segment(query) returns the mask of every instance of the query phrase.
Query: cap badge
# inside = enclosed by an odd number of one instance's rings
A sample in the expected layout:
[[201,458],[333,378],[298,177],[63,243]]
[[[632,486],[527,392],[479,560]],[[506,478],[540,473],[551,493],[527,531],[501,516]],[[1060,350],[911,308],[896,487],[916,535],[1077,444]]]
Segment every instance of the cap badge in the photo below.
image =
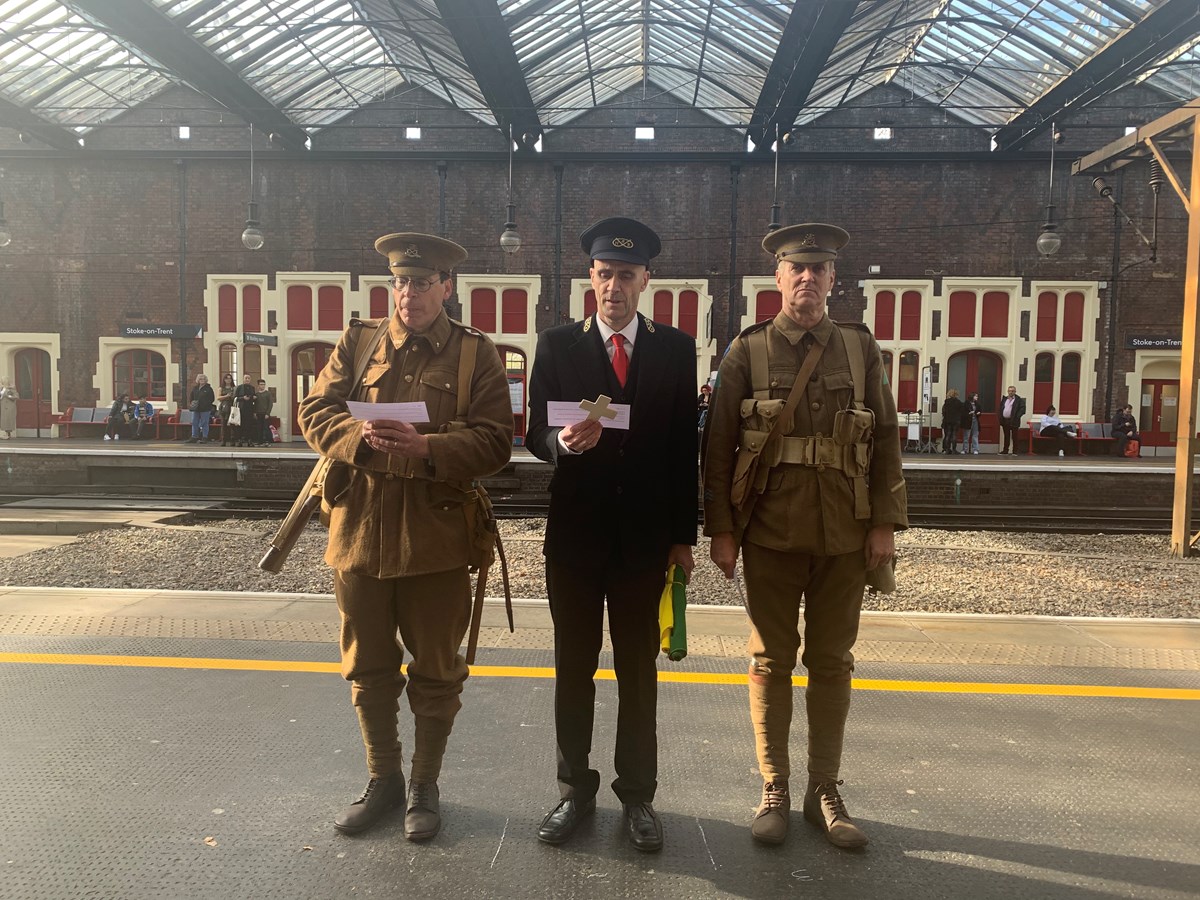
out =
[[799,246],[802,247],[812,247],[816,246],[816,236],[812,233],[807,233],[801,240]]
[[410,258],[420,258],[420,251],[416,244],[410,244],[405,248],[404,253],[405,257]]
[[626,238],[617,237],[612,240],[612,246],[627,249],[632,249],[634,246],[634,240]]

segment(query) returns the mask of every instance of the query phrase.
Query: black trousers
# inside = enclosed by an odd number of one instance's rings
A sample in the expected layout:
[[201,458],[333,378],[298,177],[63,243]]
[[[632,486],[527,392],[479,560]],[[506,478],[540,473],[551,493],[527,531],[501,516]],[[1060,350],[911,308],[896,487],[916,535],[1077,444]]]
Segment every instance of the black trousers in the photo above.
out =
[[1003,435],[1002,454],[1010,452],[1010,440],[1011,442],[1011,453],[1018,453],[1017,442],[1017,432],[1020,426],[1019,423],[1008,424],[1001,420],[1000,425]]
[[560,793],[563,798],[590,799],[599,791],[599,772],[589,766],[595,706],[595,677],[603,638],[603,617],[606,599],[618,694],[618,710],[613,789],[623,803],[651,802],[657,787],[657,739],[656,735],[657,657],[660,650],[658,604],[665,582],[665,559],[662,570],[628,573],[615,565],[596,572],[547,561],[547,585],[555,632],[555,720]]

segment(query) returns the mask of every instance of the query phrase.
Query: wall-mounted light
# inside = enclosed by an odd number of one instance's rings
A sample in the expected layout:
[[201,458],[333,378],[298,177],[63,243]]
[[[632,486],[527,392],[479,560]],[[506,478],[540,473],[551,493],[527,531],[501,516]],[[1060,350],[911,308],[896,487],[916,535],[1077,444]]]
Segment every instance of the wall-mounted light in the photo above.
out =
[[499,243],[502,251],[510,255],[515,254],[520,249],[521,241],[515,221],[515,207],[512,194],[514,141],[512,124],[510,122],[508,133],[508,151],[509,159],[507,215],[504,230],[500,236]]
[[1056,225],[1054,221],[1053,186],[1055,146],[1059,138],[1056,126],[1052,122],[1051,131],[1051,149],[1047,204],[1046,209],[1046,220],[1036,241],[1036,246],[1040,255],[1047,258],[1056,254],[1060,248],[1062,242],[1061,237],[1056,232]]
[[11,233],[8,228],[4,216],[3,205],[3,201],[0,201],[0,247],[6,247],[11,243],[12,237]]
[[249,250],[258,250],[264,245],[265,239],[259,226],[258,215],[258,205],[254,200],[255,187],[254,182],[254,133],[253,122],[250,126],[250,186],[246,226],[241,236],[242,243]]

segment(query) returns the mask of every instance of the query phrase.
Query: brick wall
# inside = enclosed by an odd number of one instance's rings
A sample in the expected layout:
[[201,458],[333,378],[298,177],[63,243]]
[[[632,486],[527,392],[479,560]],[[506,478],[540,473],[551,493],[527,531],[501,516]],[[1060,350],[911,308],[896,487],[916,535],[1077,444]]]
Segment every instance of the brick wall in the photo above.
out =
[[[264,138],[256,151],[256,191],[267,245],[253,254],[240,246],[249,190],[248,129],[181,87],[88,137],[88,150],[107,148],[104,156],[44,154],[0,128],[0,148],[18,146],[1,161],[0,186],[14,243],[0,252],[0,311],[7,328],[63,334],[59,407],[99,400],[92,386],[98,336],[117,334],[122,324],[202,322],[202,292],[207,274],[318,270],[378,273],[384,269],[372,241],[389,230],[439,230],[438,158],[335,158],[270,150]],[[817,121],[781,154],[778,195],[784,223],[822,219],[846,226],[853,238],[840,260],[831,309],[836,318],[860,318],[866,302],[856,284],[873,264],[888,278],[991,275],[1110,281],[1113,269],[1113,210],[1091,190],[1089,179],[1068,176],[1073,158],[1120,135],[1133,117],[1145,122],[1163,113],[1161,95],[1140,86],[1059,124],[1065,136],[1056,159],[1055,202],[1064,247],[1052,260],[1039,259],[1034,244],[1044,215],[1049,147],[996,157],[976,151],[986,133],[940,127],[941,112],[899,101],[893,89],[880,89]],[[727,129],[683,127],[711,123],[702,113],[657,98],[655,150],[695,153],[688,161],[664,154],[610,162],[609,152],[637,150],[631,134],[642,106],[638,89],[546,136],[544,154],[517,154],[513,187],[522,251],[508,258],[498,248],[508,189],[505,141],[499,134],[415,91],[363,109],[344,127],[315,135],[313,145],[336,153],[393,146],[409,118],[420,117],[423,151],[478,150],[476,159],[455,152],[445,160],[445,231],[468,248],[470,272],[538,272],[544,279],[538,327],[552,325],[555,284],[555,161],[562,162],[561,306],[566,307],[569,280],[586,272],[577,234],[604,215],[633,214],[656,226],[665,242],[655,269],[666,278],[709,278],[718,346],[725,346],[730,284],[772,267],[759,245],[769,220],[774,180],[773,155],[744,153],[744,139]],[[1149,265],[1133,267],[1120,278],[1119,347],[1124,332],[1177,328],[1181,318],[1186,217],[1169,186],[1161,196],[1159,277]],[[846,151],[885,106],[907,157]],[[1148,229],[1150,202],[1143,164],[1112,180],[1128,212]],[[188,213],[184,312],[179,311],[180,192]],[[172,134],[171,108],[185,108],[194,130],[186,149]],[[1146,255],[1126,226],[1119,259],[1123,266]],[[1121,385],[1134,353],[1118,351],[1114,384]],[[121,155],[133,147],[164,151],[158,157]],[[736,229],[731,226],[733,167],[737,178]],[[183,150],[230,152],[188,157]],[[731,273],[731,237],[738,246]]]

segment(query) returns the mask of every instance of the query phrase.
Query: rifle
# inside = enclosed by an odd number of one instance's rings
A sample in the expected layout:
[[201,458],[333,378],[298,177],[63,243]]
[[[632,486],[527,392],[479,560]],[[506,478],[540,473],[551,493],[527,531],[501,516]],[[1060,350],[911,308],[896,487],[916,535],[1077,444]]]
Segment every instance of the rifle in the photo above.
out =
[[[323,457],[317,462],[280,527],[271,541],[271,547],[259,562],[259,568],[272,573],[278,574],[303,530],[321,503],[325,481],[334,464],[333,460]],[[370,359],[387,331],[389,319],[381,319],[372,338],[365,340],[360,339],[355,351],[355,374],[352,382],[351,397],[358,388]]]
[[258,565],[260,569],[276,574],[280,572],[290,553],[313,514],[320,506],[325,479],[333,463],[331,459],[322,456],[317,462],[283,522],[272,539],[270,547]]

